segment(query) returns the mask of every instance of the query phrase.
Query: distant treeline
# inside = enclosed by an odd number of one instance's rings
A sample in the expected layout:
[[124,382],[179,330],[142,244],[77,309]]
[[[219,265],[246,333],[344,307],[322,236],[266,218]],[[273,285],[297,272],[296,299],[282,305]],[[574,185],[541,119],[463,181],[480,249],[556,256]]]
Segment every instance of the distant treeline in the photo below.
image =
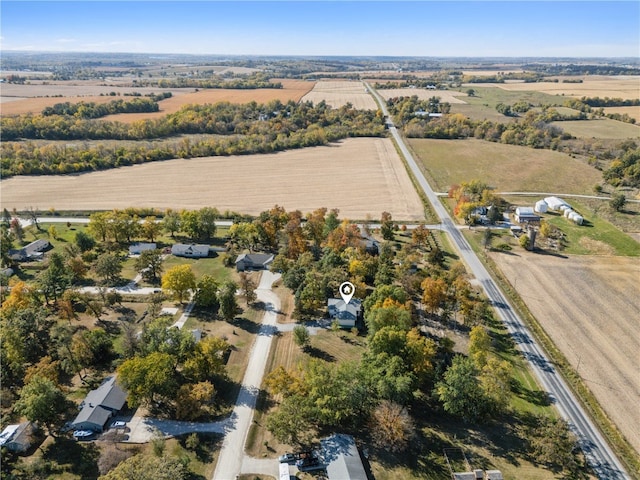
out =
[[632,99],[612,98],[606,97],[602,98],[598,97],[582,97],[580,100],[581,102],[590,106],[591,107],[611,107],[634,106],[640,106],[640,99]]
[[570,64],[566,65],[550,64],[525,64],[521,68],[533,71],[543,73],[547,75],[636,75],[640,74],[640,68],[627,66],[601,65],[580,65]]
[[[91,120],[79,120],[72,117],[57,116],[53,117],[31,116],[21,118],[24,128],[17,137],[28,138],[80,139],[143,139],[182,134],[217,134],[210,138],[194,141],[183,139],[160,144],[147,142],[134,146],[108,148],[102,145],[89,148],[85,146],[49,145],[40,146],[30,142],[3,141],[0,146],[1,162],[0,174],[4,177],[13,175],[58,174],[97,170],[166,159],[262,153],[319,145],[349,137],[384,135],[383,118],[373,111],[364,111],[346,107],[333,109],[322,102],[317,104],[273,101],[266,105],[220,103],[213,105],[192,105],[183,107],[179,112],[154,121],[145,120],[129,124]],[[9,131],[4,128],[5,121],[13,120],[3,118],[3,137]]]
[[159,111],[158,101],[172,96],[171,92],[167,92],[162,94],[151,97],[137,98],[127,101],[120,99],[103,104],[99,104],[94,102],[80,102],[74,103],[68,102],[60,103],[45,108],[42,112],[42,116],[65,115],[86,119],[98,118],[113,114],[155,112]]
[[282,82],[273,82],[267,77],[260,75],[258,76],[231,78],[217,77],[206,78],[184,77],[153,79],[139,79],[135,81],[135,86],[140,87],[181,88],[223,89],[283,89]]

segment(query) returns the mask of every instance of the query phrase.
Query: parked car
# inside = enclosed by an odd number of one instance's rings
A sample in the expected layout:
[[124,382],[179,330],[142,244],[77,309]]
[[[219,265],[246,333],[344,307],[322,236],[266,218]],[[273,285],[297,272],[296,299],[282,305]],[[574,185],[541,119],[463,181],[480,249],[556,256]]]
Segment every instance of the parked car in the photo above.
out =
[[75,438],[79,440],[82,439],[86,439],[90,437],[94,434],[94,432],[89,430],[77,430],[73,432],[74,439]]
[[296,459],[296,455],[292,453],[285,453],[279,457],[279,462],[282,463],[290,463],[295,461]]
[[111,424],[111,428],[122,428],[126,427],[126,422],[122,421],[116,421]]

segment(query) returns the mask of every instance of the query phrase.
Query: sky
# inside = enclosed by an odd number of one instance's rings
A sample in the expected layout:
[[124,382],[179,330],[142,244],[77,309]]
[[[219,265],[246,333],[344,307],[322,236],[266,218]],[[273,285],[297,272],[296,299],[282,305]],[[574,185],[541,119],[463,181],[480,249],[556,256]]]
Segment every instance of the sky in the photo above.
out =
[[466,1],[279,1],[173,1],[167,0],[127,1],[19,1],[1,0],[0,5],[0,50],[79,52],[185,53],[198,54],[243,55],[489,57],[640,57],[640,2],[636,0],[618,1]]

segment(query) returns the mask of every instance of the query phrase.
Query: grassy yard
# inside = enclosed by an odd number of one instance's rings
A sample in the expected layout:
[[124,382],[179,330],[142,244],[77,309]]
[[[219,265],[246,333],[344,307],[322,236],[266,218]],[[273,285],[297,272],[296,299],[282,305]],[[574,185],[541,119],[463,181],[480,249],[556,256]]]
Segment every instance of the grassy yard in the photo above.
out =
[[437,191],[446,192],[451,185],[474,179],[482,180],[499,191],[529,191],[556,192],[582,194],[592,194],[593,186],[601,181],[601,172],[590,166],[563,153],[547,150],[538,150],[520,146],[502,144],[473,139],[462,140],[408,139],[410,145],[435,183],[434,187]]

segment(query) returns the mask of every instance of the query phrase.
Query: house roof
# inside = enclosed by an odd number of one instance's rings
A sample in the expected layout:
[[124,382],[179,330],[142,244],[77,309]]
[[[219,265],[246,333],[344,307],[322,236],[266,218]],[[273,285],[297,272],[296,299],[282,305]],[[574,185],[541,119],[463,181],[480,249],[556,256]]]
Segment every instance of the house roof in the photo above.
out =
[[9,256],[19,260],[24,258],[28,258],[42,252],[47,249],[50,245],[49,241],[44,239],[39,239],[19,249],[11,249],[9,252]]
[[111,416],[112,411],[105,408],[99,405],[85,405],[76,417],[72,423],[72,426],[78,425],[82,423],[90,423],[102,428]]
[[332,298],[327,300],[327,304],[330,311],[334,311],[337,318],[344,319],[356,319],[361,310],[362,306],[361,300],[357,299],[351,299],[348,304],[342,299]]
[[516,210],[516,214],[519,215],[535,215],[533,207],[517,207]]
[[86,406],[92,405],[95,406],[102,406],[112,410],[120,410],[124,405],[127,395],[115,381],[115,376],[111,376],[106,379],[98,388],[89,392],[81,405]]
[[323,452],[323,458],[326,465],[326,469],[329,480],[367,480],[367,476],[354,439],[351,435],[335,434],[327,438],[321,440]]
[[175,255],[187,254],[191,255],[197,253],[203,255],[208,255],[209,251],[209,245],[197,244],[174,244],[171,248],[171,253]]
[[28,448],[30,441],[29,437],[33,430],[33,424],[29,421],[18,424],[8,425],[0,434],[0,447],[10,443],[17,443],[23,445]]
[[21,424],[14,424],[12,425],[8,425],[0,434],[0,446],[1,446],[10,441],[14,436],[16,432],[19,428]]
[[257,266],[265,266],[271,263],[274,258],[274,254],[261,254],[257,253],[255,254],[240,254],[237,258],[235,262],[236,264],[242,261],[245,263]]

